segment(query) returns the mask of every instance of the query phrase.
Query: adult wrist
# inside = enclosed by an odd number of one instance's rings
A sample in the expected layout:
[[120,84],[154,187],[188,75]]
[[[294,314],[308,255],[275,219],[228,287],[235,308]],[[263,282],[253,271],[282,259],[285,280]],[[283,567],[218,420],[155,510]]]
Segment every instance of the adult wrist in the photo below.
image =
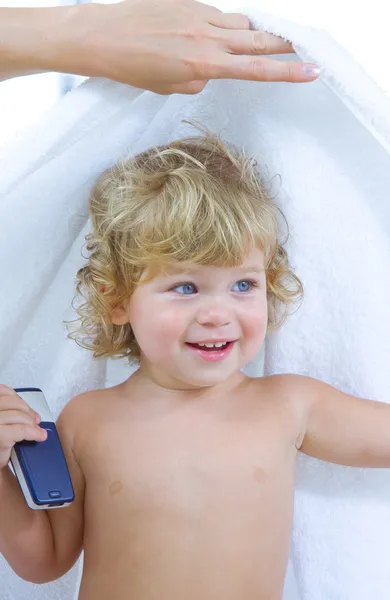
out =
[[85,14],[88,5],[35,8],[0,8],[0,80],[16,76],[40,73],[50,71],[80,74],[84,69],[85,56],[84,49],[85,43],[83,27],[86,19]]

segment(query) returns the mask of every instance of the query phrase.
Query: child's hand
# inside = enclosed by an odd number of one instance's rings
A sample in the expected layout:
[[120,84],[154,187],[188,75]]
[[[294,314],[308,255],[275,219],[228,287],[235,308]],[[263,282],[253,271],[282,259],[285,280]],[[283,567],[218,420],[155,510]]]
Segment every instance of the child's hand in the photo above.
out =
[[4,469],[8,464],[10,458],[11,450],[15,443],[24,440],[41,442],[45,440],[47,436],[46,431],[39,427],[40,417],[14,390],[6,386],[0,385],[0,470]]

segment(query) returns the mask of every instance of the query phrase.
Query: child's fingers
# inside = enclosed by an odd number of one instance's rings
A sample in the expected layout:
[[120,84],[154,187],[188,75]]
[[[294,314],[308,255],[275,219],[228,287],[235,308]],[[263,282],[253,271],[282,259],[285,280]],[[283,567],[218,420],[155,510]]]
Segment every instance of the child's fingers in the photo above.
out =
[[18,409],[10,409],[6,410],[0,410],[0,427],[6,425],[22,424],[34,426],[37,425],[37,420],[34,415],[22,410]]
[[0,385],[0,413],[3,411],[13,409],[19,410],[31,415],[34,419],[37,417],[37,413],[11,388],[9,388],[6,386]]
[[0,450],[3,451],[10,450],[18,442],[25,441],[30,441],[43,442],[47,437],[47,432],[38,426],[34,426],[25,424],[17,424],[13,425],[6,425],[1,427],[0,434]]

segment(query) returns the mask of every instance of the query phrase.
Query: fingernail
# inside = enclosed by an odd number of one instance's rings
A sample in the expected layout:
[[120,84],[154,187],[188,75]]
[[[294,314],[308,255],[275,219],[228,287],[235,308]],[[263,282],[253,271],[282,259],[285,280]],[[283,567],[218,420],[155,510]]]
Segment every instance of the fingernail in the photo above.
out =
[[307,63],[302,65],[302,72],[305,77],[310,78],[315,78],[319,76],[321,72],[321,70],[319,66],[314,64]]
[[41,422],[41,418],[39,414],[37,413],[36,412],[35,419],[37,424],[39,424]]
[[46,439],[47,437],[47,432],[46,430],[41,428],[41,435],[43,439]]

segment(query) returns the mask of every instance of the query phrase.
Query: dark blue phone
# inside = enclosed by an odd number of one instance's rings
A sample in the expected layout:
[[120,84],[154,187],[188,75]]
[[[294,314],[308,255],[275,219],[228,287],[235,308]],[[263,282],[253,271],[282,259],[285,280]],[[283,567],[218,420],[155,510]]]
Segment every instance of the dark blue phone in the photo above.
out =
[[74,492],[67,464],[52,414],[41,389],[35,388],[21,388],[15,390],[21,398],[25,400],[27,404],[41,416],[40,427],[47,430],[47,439],[41,442],[29,441],[23,441],[16,443],[11,453],[10,461],[27,503],[33,509],[44,509],[64,507],[70,504],[74,499]]

